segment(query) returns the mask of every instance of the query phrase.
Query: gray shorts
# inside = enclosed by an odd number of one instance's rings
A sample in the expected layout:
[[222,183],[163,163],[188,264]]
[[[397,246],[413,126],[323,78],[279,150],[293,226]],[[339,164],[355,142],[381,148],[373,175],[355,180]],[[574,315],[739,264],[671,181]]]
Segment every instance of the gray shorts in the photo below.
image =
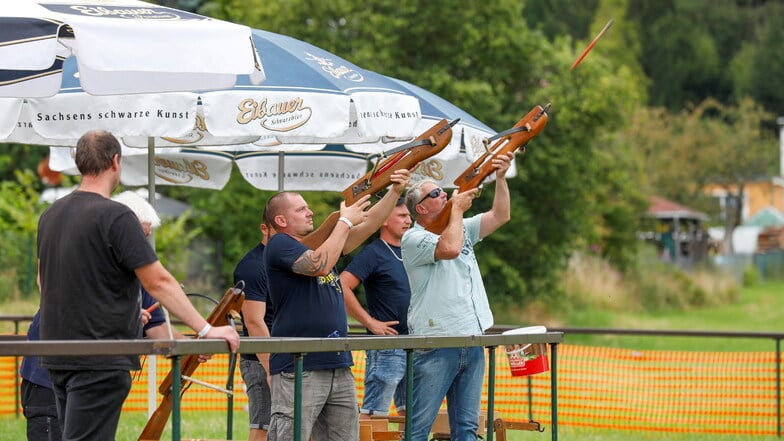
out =
[[246,386],[246,391],[248,398],[249,427],[252,429],[261,429],[265,430],[269,429],[271,409],[271,398],[270,389],[267,380],[267,374],[262,365],[257,360],[252,360],[240,359],[240,371]]
[[[349,368],[303,371],[302,386],[302,415],[301,440],[307,440],[312,436],[312,441],[354,441],[359,439],[359,417],[354,376]],[[267,441],[291,441],[294,437],[293,417],[294,403],[294,374],[281,373],[272,376],[273,401],[271,422]]]

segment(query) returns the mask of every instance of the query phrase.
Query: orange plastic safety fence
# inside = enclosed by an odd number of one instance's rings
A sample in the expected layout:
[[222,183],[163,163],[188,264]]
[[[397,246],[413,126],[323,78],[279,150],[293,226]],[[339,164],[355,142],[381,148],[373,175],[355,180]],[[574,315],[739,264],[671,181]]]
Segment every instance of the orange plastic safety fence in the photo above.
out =
[[[0,395],[0,415],[13,415],[16,411],[16,401],[14,391],[15,386],[20,379],[15,370],[15,359],[20,367],[22,358],[7,357],[0,357],[0,389],[3,391]],[[17,409],[21,409],[20,405]]]
[[[560,425],[643,431],[776,435],[776,361],[774,352],[712,352],[642,351],[560,344],[558,348],[558,417]],[[496,359],[495,411],[509,421],[528,421],[530,417],[546,426],[551,423],[550,371],[526,377],[512,377],[505,352],[500,347],[495,351]],[[182,400],[183,411],[226,411],[226,395],[197,384],[192,384]],[[222,388],[226,387],[228,355],[217,355],[196,370],[194,377]],[[125,412],[147,411],[147,362],[143,371],[134,374],[134,384],[124,407]],[[0,390],[13,391],[18,378],[14,369],[14,357],[0,357]],[[365,351],[355,351],[354,356],[358,399],[361,404],[364,391]],[[238,366],[234,381],[234,407],[237,411],[247,408],[247,399]],[[2,393],[0,397],[0,415],[13,414],[16,410],[13,393]],[[172,365],[167,358],[158,357],[158,383],[162,380]],[[487,407],[486,390],[482,406]]]
[[776,361],[774,352],[723,352],[641,351],[623,349],[561,345],[559,349],[558,390],[558,415],[560,424],[615,429],[672,432],[695,432],[725,434],[776,434]]

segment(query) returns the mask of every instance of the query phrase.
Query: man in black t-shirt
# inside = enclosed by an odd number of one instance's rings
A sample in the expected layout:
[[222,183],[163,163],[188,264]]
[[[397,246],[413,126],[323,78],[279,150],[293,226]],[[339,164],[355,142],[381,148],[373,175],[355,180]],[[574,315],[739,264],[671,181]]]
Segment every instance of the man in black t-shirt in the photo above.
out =
[[[161,264],[147,240],[138,219],[131,209],[108,198],[119,183],[121,172],[121,147],[115,136],[103,131],[91,131],[82,136],[77,143],[75,160],[83,180],[76,191],[57,201],[42,214],[38,227],[38,279],[41,291],[41,340],[102,340],[135,339],[141,337],[141,323],[139,311],[140,282],[150,294],[201,337],[225,339],[233,352],[239,347],[239,336],[231,326],[211,327],[192,305],[176,280]],[[122,406],[131,386],[130,370],[140,369],[138,356],[41,356],[41,365],[49,370],[57,402],[57,412],[64,439],[84,439],[107,440],[114,439]]]

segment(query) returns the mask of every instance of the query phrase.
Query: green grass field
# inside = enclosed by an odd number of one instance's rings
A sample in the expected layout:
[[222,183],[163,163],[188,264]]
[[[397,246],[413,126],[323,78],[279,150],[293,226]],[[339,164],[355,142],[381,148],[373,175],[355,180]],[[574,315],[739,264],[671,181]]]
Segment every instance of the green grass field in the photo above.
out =
[[[770,281],[761,283],[757,286],[743,288],[737,301],[733,303],[684,311],[674,311],[663,313],[621,313],[587,309],[563,321],[570,327],[603,327],[619,329],[675,330],[721,331],[762,332],[783,332],[781,323],[784,312],[784,281]],[[692,351],[766,351],[775,349],[775,341],[765,339],[733,339],[709,337],[676,337],[573,335],[566,334],[564,343],[643,349],[668,349]]]
[[[781,439],[771,436],[754,436],[703,434],[682,434],[628,431],[617,431],[567,427],[561,426],[558,432],[558,439],[565,441],[626,441],[631,440],[674,441],[772,441]],[[208,412],[200,412],[196,414],[183,414],[181,435],[183,439],[198,438],[209,440],[219,440],[226,439],[226,415],[222,413]],[[146,415],[139,413],[123,414],[115,441],[136,441],[140,432],[146,421]],[[4,417],[0,419],[0,441],[20,441],[25,439],[25,418]],[[507,441],[548,441],[552,438],[551,427],[546,427],[544,433],[511,431],[507,432]],[[240,440],[247,439],[248,429],[244,426],[248,415],[244,412],[239,412],[234,415],[233,435],[231,439]],[[168,428],[162,439],[171,440],[171,433]]]
[[[600,310],[583,310],[572,317],[562,317],[561,321],[571,327],[602,327],[628,329],[781,332],[781,313],[784,309],[784,282],[764,282],[757,286],[743,289],[736,303],[693,310],[653,314],[605,312]],[[591,345],[644,349],[661,349],[695,351],[768,351],[774,348],[774,341],[744,339],[629,336],[599,336],[566,334],[565,341],[570,344]],[[756,436],[638,432],[568,427],[560,426],[557,438],[564,440],[601,441],[641,440],[714,441],[772,441],[777,438],[770,436]],[[182,438],[227,439],[226,414],[200,412],[191,414],[183,414]],[[117,441],[135,440],[144,424],[147,416],[142,413],[129,413],[122,416]],[[0,441],[25,439],[25,421],[23,417],[2,417],[0,421]],[[509,432],[508,440],[512,441],[551,440],[551,428],[547,427],[544,433]],[[234,414],[233,439],[246,439],[247,433],[245,411]],[[18,309],[7,313],[27,313],[25,305]],[[166,431],[164,439],[169,439],[170,431]]]

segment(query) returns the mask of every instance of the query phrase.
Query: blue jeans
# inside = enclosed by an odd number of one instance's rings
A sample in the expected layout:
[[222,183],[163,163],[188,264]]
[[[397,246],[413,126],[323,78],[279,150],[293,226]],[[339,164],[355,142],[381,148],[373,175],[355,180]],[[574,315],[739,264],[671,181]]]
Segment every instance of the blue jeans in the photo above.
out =
[[407,417],[411,419],[412,432],[411,441],[427,441],[429,433],[444,398],[447,398],[447,411],[450,423],[450,435],[452,441],[476,441],[478,429],[485,360],[484,347],[470,347],[466,348],[443,348],[414,351],[414,372],[413,385],[415,393],[412,400],[412,409],[407,410]]
[[389,415],[390,400],[394,399],[396,410],[401,411],[405,409],[405,386],[406,352],[401,349],[389,349],[385,350],[366,350],[365,390],[361,413],[375,415]]

